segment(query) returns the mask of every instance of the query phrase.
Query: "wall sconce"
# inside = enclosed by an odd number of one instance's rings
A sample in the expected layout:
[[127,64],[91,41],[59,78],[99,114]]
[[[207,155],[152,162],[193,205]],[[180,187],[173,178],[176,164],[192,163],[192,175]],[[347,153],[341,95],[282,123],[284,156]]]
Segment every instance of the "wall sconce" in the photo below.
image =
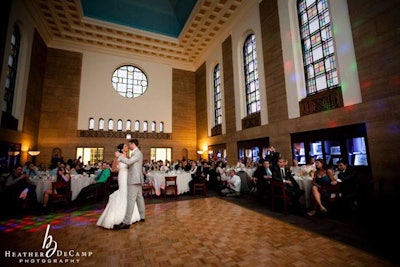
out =
[[20,153],[20,151],[10,151],[7,153],[11,156],[18,156]]
[[131,139],[131,134],[127,133],[129,134],[126,134],[126,139]]
[[28,151],[28,154],[31,156],[38,156],[40,153],[40,151],[34,150],[30,150],[32,151]]
[[197,150],[197,154],[199,155],[199,159],[201,162],[202,158],[202,154],[205,152],[202,150]]

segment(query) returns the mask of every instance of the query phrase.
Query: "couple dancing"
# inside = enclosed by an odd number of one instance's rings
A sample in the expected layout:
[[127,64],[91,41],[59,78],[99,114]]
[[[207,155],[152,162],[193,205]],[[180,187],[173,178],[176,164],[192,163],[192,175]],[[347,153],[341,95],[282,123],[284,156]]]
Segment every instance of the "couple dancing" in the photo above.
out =
[[[125,229],[129,229],[131,224],[138,221],[145,222],[145,204],[142,192],[142,185],[144,181],[142,169],[143,161],[143,157],[142,152],[138,149],[139,144],[137,139],[132,139],[126,144],[122,144],[118,145],[118,150],[115,154],[115,157],[112,166],[113,170],[118,169],[118,181],[119,189],[114,192],[109,196],[109,200],[103,212],[97,222],[96,225],[109,229],[114,229],[118,230]],[[128,159],[128,151],[132,150],[132,156]]]

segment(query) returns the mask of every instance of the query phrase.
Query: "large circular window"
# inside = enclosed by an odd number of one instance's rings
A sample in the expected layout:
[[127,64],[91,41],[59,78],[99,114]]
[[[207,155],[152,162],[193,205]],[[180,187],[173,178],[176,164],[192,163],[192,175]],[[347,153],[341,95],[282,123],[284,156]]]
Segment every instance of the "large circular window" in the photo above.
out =
[[138,97],[145,93],[148,83],[147,77],[144,72],[140,69],[134,66],[130,65],[122,66],[115,70],[112,76],[112,83],[114,88],[117,93],[124,97],[129,98],[133,98]]

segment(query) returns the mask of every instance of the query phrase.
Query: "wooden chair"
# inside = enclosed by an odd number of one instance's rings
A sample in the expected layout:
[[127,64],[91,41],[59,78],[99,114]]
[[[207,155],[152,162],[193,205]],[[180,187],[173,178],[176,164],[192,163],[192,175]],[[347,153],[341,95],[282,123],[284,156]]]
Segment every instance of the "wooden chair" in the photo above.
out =
[[49,195],[49,203],[53,202],[53,203],[61,201],[65,202],[67,207],[69,207],[72,195],[71,189],[70,182],[56,181],[57,182],[52,182],[52,194]]
[[173,191],[176,200],[177,198],[178,193],[177,186],[177,176],[165,176],[165,185],[163,191],[164,198],[166,198],[168,193],[168,191]]
[[153,182],[148,182],[150,183],[144,183],[142,186],[142,193],[143,195],[148,194],[149,194],[151,199],[153,196],[153,192],[155,192],[155,189],[152,183]]
[[204,180],[194,183],[193,184],[193,195],[197,194],[196,193],[196,191],[202,191],[206,197],[207,193],[207,179],[202,179]]
[[283,204],[284,212],[286,213],[289,200],[289,198],[286,193],[285,186],[284,182],[272,179],[270,180],[271,200],[271,209],[274,210],[275,210],[275,200],[278,199],[282,200]]

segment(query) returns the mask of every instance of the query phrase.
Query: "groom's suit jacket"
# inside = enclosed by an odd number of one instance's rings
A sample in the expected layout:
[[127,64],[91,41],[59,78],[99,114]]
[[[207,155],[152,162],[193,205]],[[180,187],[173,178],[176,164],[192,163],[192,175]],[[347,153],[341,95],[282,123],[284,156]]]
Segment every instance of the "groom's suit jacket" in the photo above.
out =
[[141,151],[137,148],[133,151],[133,155],[129,158],[119,157],[119,161],[123,162],[129,166],[128,170],[128,174],[127,183],[130,184],[142,184],[144,183],[143,170],[142,172],[143,164],[143,156]]

